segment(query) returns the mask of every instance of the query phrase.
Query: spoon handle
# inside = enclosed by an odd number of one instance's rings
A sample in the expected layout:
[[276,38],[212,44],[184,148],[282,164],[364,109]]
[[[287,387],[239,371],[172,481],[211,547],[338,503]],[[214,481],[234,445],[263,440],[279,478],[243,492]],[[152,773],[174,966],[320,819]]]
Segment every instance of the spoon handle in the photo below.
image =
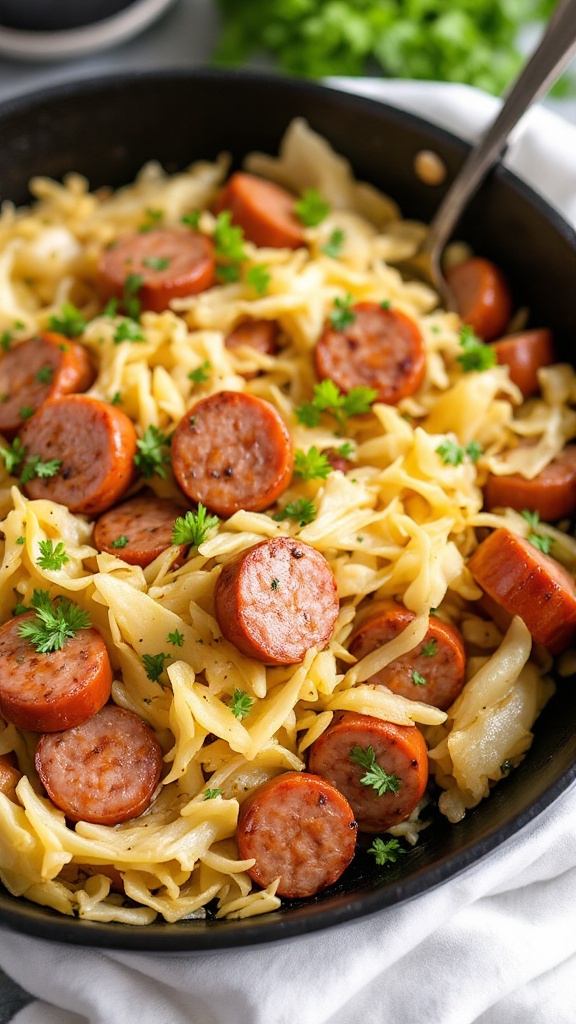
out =
[[463,209],[490,169],[497,161],[504,151],[510,132],[531,104],[541,97],[565,68],[576,51],[576,0],[560,0],[539,44],[508,92],[498,116],[475,147],[471,151],[432,219],[423,250],[441,252],[449,239]]

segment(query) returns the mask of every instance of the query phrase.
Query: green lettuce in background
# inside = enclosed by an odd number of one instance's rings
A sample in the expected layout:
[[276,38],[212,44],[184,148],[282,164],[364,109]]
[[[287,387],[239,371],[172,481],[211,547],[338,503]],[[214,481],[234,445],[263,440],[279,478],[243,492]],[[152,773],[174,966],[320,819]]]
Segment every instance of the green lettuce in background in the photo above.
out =
[[[238,65],[257,55],[271,55],[279,68],[288,73],[315,78],[331,75],[383,74],[394,77],[463,82],[499,95],[514,76],[522,60],[517,44],[520,30],[527,25],[546,19],[555,8],[557,0],[217,0],[222,15],[223,27],[215,59],[221,65]],[[570,84],[564,79],[564,92]]]

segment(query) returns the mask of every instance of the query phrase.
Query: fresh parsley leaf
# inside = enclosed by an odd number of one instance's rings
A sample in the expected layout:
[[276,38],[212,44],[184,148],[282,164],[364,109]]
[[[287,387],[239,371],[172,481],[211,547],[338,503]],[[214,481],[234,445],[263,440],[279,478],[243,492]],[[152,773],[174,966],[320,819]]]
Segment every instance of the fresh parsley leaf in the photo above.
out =
[[16,544],[20,545],[24,545],[26,540],[27,539],[23,536],[19,536],[16,540]]
[[336,228],[332,232],[329,237],[327,242],[320,248],[323,253],[331,258],[336,259],[341,255],[341,251],[345,241],[346,236],[344,230],[340,228]]
[[112,541],[110,546],[115,549],[122,549],[126,547],[129,542],[129,538],[124,534],[119,536]]
[[434,637],[424,644],[421,650],[421,654],[426,657],[431,657],[435,656],[438,652],[437,640]]
[[12,611],[12,616],[16,617],[31,611],[33,610],[31,606],[27,606],[21,603],[17,603],[14,607]]
[[399,842],[395,837],[385,842],[381,837],[376,837],[373,841],[367,852],[374,855],[377,865],[382,866],[388,863],[395,863],[400,855],[405,853],[406,849]]
[[58,472],[62,464],[62,460],[56,459],[42,461],[40,455],[35,455],[27,457],[20,475],[20,482],[25,483],[33,479],[35,476],[41,479],[45,479],[55,476]]
[[483,448],[481,444],[477,441],[473,440],[467,444],[465,448],[465,452],[469,459],[474,463],[476,463],[483,453]]
[[148,268],[158,272],[168,269],[172,260],[167,257],[159,257],[149,256],[151,257],[146,257],[142,260],[142,264]]
[[552,538],[541,534],[529,533],[527,536],[527,540],[536,548],[544,554],[549,554],[552,544]]
[[344,298],[336,297],[334,300],[334,307],[329,314],[328,319],[336,331],[344,331],[356,321],[356,314],[351,307],[354,301],[352,295],[348,294]]
[[43,366],[36,372],[35,377],[36,381],[40,383],[51,383],[53,379],[53,367],[48,364]]
[[216,257],[233,262],[241,262],[247,258],[244,247],[244,234],[242,228],[231,224],[231,211],[223,210],[217,216],[213,235]]
[[165,466],[170,463],[170,457],[169,450],[170,438],[156,427],[151,424],[146,430],[142,438],[136,441],[138,451],[134,457],[134,464],[144,478],[149,479],[155,474],[166,479],[166,471]]
[[391,301],[389,300],[382,300],[380,303],[380,307],[385,310],[389,310],[391,307]]
[[101,315],[111,318],[115,317],[117,313],[119,301],[117,297],[113,297],[109,299],[104,308]]
[[423,686],[427,685],[427,681],[425,677],[416,670],[412,670],[411,675],[412,683],[417,686]]
[[249,696],[247,692],[236,688],[233,692],[229,706],[233,714],[237,719],[241,720],[249,715],[255,700]]
[[271,589],[274,591],[278,589],[280,585],[280,581],[276,578],[274,578],[271,582]]
[[9,350],[11,346],[13,339],[13,332],[7,329],[5,329],[0,335],[0,346],[5,352]]
[[175,646],[181,647],[184,642],[184,634],[176,629],[174,632],[168,632],[167,637],[168,642]]
[[326,479],[328,475],[332,472],[332,467],[326,455],[318,450],[314,445],[306,452],[298,449],[295,453],[295,460],[294,475],[306,480],[315,479]]
[[533,511],[528,509],[524,509],[520,513],[522,517],[527,523],[531,528],[534,532],[540,524],[540,515],[538,511]]
[[256,291],[258,295],[262,295],[266,294],[271,278],[271,274],[265,264],[255,264],[248,269],[246,273],[246,282]]
[[116,406],[122,403],[122,397],[120,392],[116,391],[110,400],[110,404]]
[[351,442],[347,441],[340,445],[337,449],[337,454],[341,457],[347,459],[351,459],[354,454],[354,448]]
[[461,353],[456,357],[464,372],[482,372],[496,365],[497,361],[495,349],[476,336],[472,328],[468,325],[464,325],[460,331],[460,339]]
[[119,344],[125,341],[136,342],[144,342],[145,338],[140,325],[136,320],[129,317],[123,317],[117,325],[113,338],[114,344]]
[[144,283],[144,279],[141,274],[131,273],[126,276],[124,284],[122,303],[125,312],[130,319],[137,321],[141,312],[141,302],[138,295]]
[[81,335],[86,328],[87,322],[81,312],[71,303],[64,303],[59,312],[50,316],[48,323],[49,329],[67,337],[73,339]]
[[21,407],[19,411],[19,415],[22,420],[26,420],[30,418],[34,414],[35,410],[32,406],[25,405]]
[[186,214],[181,217],[181,223],[192,228],[196,230],[198,229],[201,215],[201,210],[195,210]]
[[151,208],[147,208],[145,212],[146,220],[139,226],[138,231],[141,233],[146,233],[152,230],[154,226],[158,224],[163,220],[164,212],[161,210]]
[[210,379],[212,371],[211,363],[206,359],[199,367],[188,373],[188,378],[196,385],[204,383]]
[[18,437],[16,437],[9,448],[0,447],[0,455],[4,462],[7,472],[11,475],[15,475],[21,464],[24,460],[26,454],[24,446]]
[[308,188],[303,192],[301,196],[294,205],[294,211],[297,217],[304,226],[311,227],[316,226],[322,222],[330,212],[330,204],[326,202],[316,188]]
[[350,749],[350,760],[366,770],[364,775],[360,780],[360,784],[374,788],[378,795],[383,796],[386,792],[398,793],[402,780],[393,774],[387,773],[377,761],[373,746],[368,746],[365,750],[356,744]]
[[36,560],[37,566],[45,570],[54,571],[59,571],[69,560],[64,544],[60,541],[55,546],[51,539],[39,541],[40,556]]
[[48,653],[62,649],[66,641],[74,637],[79,630],[90,628],[91,623],[87,613],[67,598],[59,597],[55,603],[50,599],[49,592],[35,589],[30,603],[36,614],[35,619],[30,619],[20,625],[18,632],[21,637],[30,641],[38,653]]
[[146,654],[142,655],[142,662],[149,680],[156,683],[160,678],[164,671],[164,662],[170,659],[171,655],[164,652],[161,652],[155,655],[150,655]]
[[238,282],[240,279],[240,267],[238,263],[225,264],[219,263],[216,266],[216,276],[221,282],[230,284]]
[[218,788],[214,788],[210,789],[206,789],[204,793],[204,799],[209,800],[214,799],[219,796],[222,796],[222,790]]
[[289,503],[279,512],[272,517],[276,521],[282,521],[285,519],[293,519],[298,521],[298,525],[302,527],[313,521],[316,517],[316,507],[311,499],[302,498]]
[[219,526],[219,520],[217,516],[207,515],[207,509],[200,501],[196,511],[187,511],[184,517],[178,517],[174,524],[172,536],[172,545],[189,545],[197,547],[204,542],[209,531]]
[[435,450],[440,456],[443,462],[447,465],[458,466],[462,464],[466,455],[473,462],[477,461],[483,453],[483,447],[476,441],[471,441],[464,447],[447,437]]
[[371,405],[377,397],[377,392],[373,389],[363,386],[353,388],[348,394],[343,394],[332,380],[327,379],[315,385],[312,402],[303,403],[295,409],[296,418],[301,424],[311,427],[318,426],[321,412],[329,412],[336,418],[340,432],[343,432],[347,418],[353,415],[363,414],[369,412]]

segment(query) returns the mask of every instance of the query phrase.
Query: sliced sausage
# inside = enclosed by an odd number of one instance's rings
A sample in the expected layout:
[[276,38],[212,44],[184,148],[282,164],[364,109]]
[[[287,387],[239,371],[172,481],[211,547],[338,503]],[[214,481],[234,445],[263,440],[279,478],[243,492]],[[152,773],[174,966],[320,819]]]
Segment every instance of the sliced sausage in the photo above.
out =
[[33,499],[45,498],[67,506],[72,512],[95,515],[107,509],[121,497],[133,479],[137,435],[132,421],[117,407],[87,395],[68,395],[45,403],[23,427],[20,436],[28,457],[39,456],[42,462],[60,460],[61,464],[55,475],[46,478],[35,476],[23,486],[27,496]]
[[95,371],[87,350],[81,345],[59,334],[47,332],[14,346],[0,359],[0,433],[9,438],[13,437],[23,424],[46,400],[70,393],[86,391],[95,379]]
[[141,283],[135,294],[144,309],[159,312],[166,310],[172,299],[196,294],[211,287],[215,281],[215,267],[214,246],[212,240],[198,232],[171,228],[157,228],[150,231],[126,235],[102,253],[97,267],[99,288],[104,299],[115,297],[119,299],[125,298],[127,279],[141,278]]
[[237,172],[232,175],[218,198],[215,208],[216,214],[225,209],[230,210],[232,223],[242,228],[246,238],[257,246],[279,248],[297,248],[305,244],[303,227],[297,218],[294,211],[296,196],[277,184],[245,172]]
[[350,307],[350,312],[354,319],[348,326],[340,330],[327,323],[315,350],[316,373],[320,379],[330,378],[344,394],[359,386],[368,386],[377,392],[377,401],[392,405],[417,391],[423,380],[425,369],[425,356],[423,340],[419,327],[413,319],[399,310],[384,307],[374,302],[362,302]]
[[576,511],[576,445],[569,445],[533,479],[526,479],[518,473],[505,476],[489,474],[484,487],[484,507],[489,510],[499,507],[509,507],[519,511],[529,510],[538,512],[542,521],[551,522],[574,515]]
[[214,596],[217,621],[224,636],[244,654],[266,664],[292,664],[301,662],[309,648],[325,646],[332,633],[339,609],[336,581],[326,558],[312,546],[284,536],[263,541],[237,556],[224,565],[216,583]]
[[[447,624],[431,616],[428,630],[423,640],[416,649],[398,658],[367,680],[369,684],[383,685],[406,698],[418,700],[442,709],[449,708],[463,687],[465,672],[465,652],[462,638],[456,627]],[[375,604],[359,621],[350,638],[349,650],[359,660],[372,651],[393,639],[412,622],[416,615],[397,601],[385,600]]]
[[[265,355],[276,355],[278,348],[279,325],[277,321],[262,319],[241,320],[225,338],[225,347],[232,350],[245,346],[248,346]],[[244,374],[247,379],[251,379],[255,374]]]
[[[176,518],[184,514],[184,509],[171,499],[157,497],[153,494],[142,494],[128,500],[104,513],[96,522],[94,530],[94,545],[100,550],[117,556],[130,564],[145,567],[172,545],[172,533]],[[186,546],[180,545],[180,556],[184,555]]]
[[72,821],[84,821],[111,826],[136,817],[148,808],[159,781],[162,764],[162,753],[159,743],[150,727],[131,711],[109,704],[82,724],[64,731],[45,735],[40,738],[35,752],[35,766],[39,777],[51,801]]
[[538,370],[555,362],[555,355],[552,334],[550,330],[544,328],[519,332],[509,335],[494,342],[493,347],[499,364],[508,366],[510,379],[521,391],[525,399],[538,393],[540,389],[538,377]]
[[356,843],[357,827],[352,810],[343,795],[325,780],[309,773],[285,772],[260,786],[241,804],[236,836],[240,859],[255,858],[255,864],[247,872],[258,885],[265,887],[279,877],[278,895],[287,898],[305,898],[323,890],[338,880],[353,859]]
[[[310,748],[308,770],[327,779],[345,796],[353,810],[360,832],[380,832],[400,823],[408,818],[424,794],[428,778],[428,758],[425,740],[417,727],[403,726],[361,714],[346,712],[335,717],[332,723]],[[375,782],[382,780],[382,794],[366,779],[370,770],[365,763],[374,763],[371,775]]]
[[291,437],[280,415],[270,403],[247,393],[222,391],[201,400],[188,411],[177,426],[171,445],[172,466],[178,483],[185,494],[196,503],[202,502],[210,511],[224,518],[239,510],[261,511],[271,506],[289,485],[293,471],[294,453]]
[[489,535],[476,549],[468,561],[468,567],[479,586],[509,614],[520,616],[534,639],[555,655],[576,641],[576,587],[573,580],[564,568],[552,558],[544,554],[528,541],[500,527]]
[[457,310],[463,322],[471,326],[476,334],[485,341],[492,341],[502,336],[510,320],[513,308],[512,295],[506,279],[498,267],[488,260],[480,257],[472,257],[445,269],[445,277],[454,296]]
[[0,715],[18,728],[38,732],[52,732],[78,725],[97,712],[106,702],[110,694],[112,679],[112,669],[104,640],[96,628],[81,629],[73,637],[66,640],[62,649],[48,653],[38,653],[30,641],[20,636],[20,626],[26,621],[34,618],[34,612],[15,617],[0,628]]
[[321,450],[323,453],[333,469],[344,473],[354,468],[354,463],[339,451],[338,448],[332,447]]
[[13,753],[0,755],[0,791],[12,801],[17,802],[15,790],[18,783],[22,775],[17,766],[16,758]]

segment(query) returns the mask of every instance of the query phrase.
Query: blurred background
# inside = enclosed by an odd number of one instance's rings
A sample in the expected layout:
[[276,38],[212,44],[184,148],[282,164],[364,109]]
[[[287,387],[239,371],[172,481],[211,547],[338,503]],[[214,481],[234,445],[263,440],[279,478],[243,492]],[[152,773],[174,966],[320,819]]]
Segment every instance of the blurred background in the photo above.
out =
[[[217,64],[232,67],[253,66],[314,78],[330,75],[377,76],[460,82],[472,85],[499,96],[515,74],[522,59],[536,43],[544,23],[555,8],[557,0],[419,0],[56,0],[0,0],[0,98],[65,78],[91,76],[104,71]],[[576,71],[573,67],[555,88],[548,103],[576,122]]]

